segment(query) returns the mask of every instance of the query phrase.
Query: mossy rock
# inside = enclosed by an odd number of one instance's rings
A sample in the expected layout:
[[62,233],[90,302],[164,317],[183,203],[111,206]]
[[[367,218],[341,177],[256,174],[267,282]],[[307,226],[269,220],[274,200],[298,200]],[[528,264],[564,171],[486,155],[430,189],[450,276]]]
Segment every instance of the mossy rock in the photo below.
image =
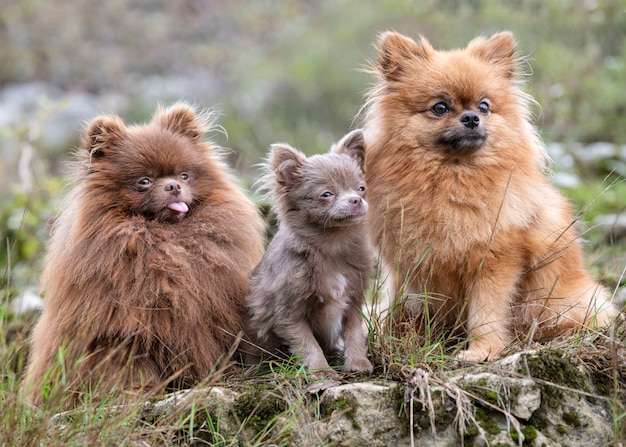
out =
[[234,406],[234,411],[240,420],[257,431],[265,429],[271,424],[275,423],[276,418],[288,409],[288,404],[283,397],[274,390],[265,385],[259,385],[243,392],[235,399]]
[[558,407],[562,400],[564,389],[580,390],[586,392],[590,391],[588,379],[584,373],[578,368],[574,360],[568,357],[564,353],[554,350],[544,350],[536,352],[536,354],[526,356],[525,361],[520,363],[520,373],[526,374],[535,379],[540,379],[539,381],[542,391],[542,400],[546,403],[554,407]]

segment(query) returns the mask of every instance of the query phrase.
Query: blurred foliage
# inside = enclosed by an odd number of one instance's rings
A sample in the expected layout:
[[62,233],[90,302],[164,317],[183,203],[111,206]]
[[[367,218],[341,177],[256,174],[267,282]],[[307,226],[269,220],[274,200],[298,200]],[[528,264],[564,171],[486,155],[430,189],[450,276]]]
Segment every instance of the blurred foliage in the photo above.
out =
[[[230,144],[243,156],[242,167],[258,161],[270,143],[280,139],[300,145],[306,151],[320,151],[347,130],[359,108],[371,76],[358,71],[373,54],[372,46],[379,32],[391,28],[412,36],[425,34],[437,48],[464,46],[473,36],[511,29],[518,39],[520,52],[531,57],[532,73],[528,88],[541,105],[540,123],[544,137],[550,141],[599,141],[626,142],[626,126],[622,125],[626,107],[623,85],[626,78],[626,0],[564,0],[556,1],[528,0],[490,1],[441,0],[360,2],[356,0],[219,1],[215,0],[118,0],[99,4],[95,14],[93,2],[57,0],[0,0],[0,84],[38,80],[48,82],[68,90],[82,89],[95,92],[112,88],[133,96],[133,84],[148,77],[202,74],[197,86],[198,98],[208,92],[207,103],[219,106],[224,112],[223,126],[228,130]],[[143,118],[153,110],[154,103],[146,104]]]
[[579,229],[588,255],[586,261],[596,276],[615,290],[626,286],[626,278],[624,274],[626,270],[626,239],[622,237],[616,239],[606,227],[602,228],[595,225],[595,219],[606,214],[620,215],[626,213],[626,179],[614,174],[609,174],[599,182],[586,181],[575,187],[564,188],[564,191],[572,202],[574,209],[579,213]]
[[[185,100],[222,110],[219,123],[227,132],[213,136],[217,143],[233,149],[231,160],[248,187],[257,175],[254,166],[262,160],[270,143],[286,141],[308,153],[321,152],[359,122],[357,116],[372,77],[361,69],[375,56],[373,46],[380,31],[393,29],[413,37],[423,34],[439,49],[463,46],[474,37],[508,29],[517,36],[519,53],[529,56],[527,91],[537,99],[537,123],[545,141],[580,142],[606,141],[626,145],[624,81],[626,77],[626,0],[385,0],[379,1],[335,0],[257,0],[115,0],[96,3],[86,0],[0,0],[0,89],[11,84],[41,82],[67,92],[84,92],[97,96],[113,92],[128,100],[123,110],[113,110],[130,122],[148,120],[157,101],[171,102],[180,98],[179,82],[187,82]],[[45,236],[34,221],[46,222],[58,190],[59,161],[78,143],[78,134],[65,148],[44,149],[45,134],[30,142],[48,168],[37,176],[38,186],[29,193],[18,192],[0,200],[0,233],[3,243],[0,266],[8,262],[7,246],[12,246],[12,265],[39,260]]]
[[49,177],[32,192],[28,194],[22,190],[17,190],[0,202],[0,235],[2,235],[2,247],[0,247],[0,266],[5,266],[0,277],[0,284],[2,288],[10,286],[10,281],[18,279],[22,282],[36,284],[44,254],[49,228],[48,224],[56,212],[57,201],[63,182],[60,177]]

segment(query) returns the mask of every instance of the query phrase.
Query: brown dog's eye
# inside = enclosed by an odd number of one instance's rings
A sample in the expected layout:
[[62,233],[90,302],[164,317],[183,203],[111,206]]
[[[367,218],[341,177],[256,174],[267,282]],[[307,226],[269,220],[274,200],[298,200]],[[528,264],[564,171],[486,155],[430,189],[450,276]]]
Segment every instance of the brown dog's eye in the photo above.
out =
[[483,101],[478,105],[478,107],[479,111],[484,114],[488,114],[489,112],[489,105],[487,102]]
[[150,178],[146,177],[142,177],[137,180],[133,186],[133,188],[137,191],[142,193],[147,191],[152,187],[153,183],[153,182]]
[[449,108],[447,104],[443,102],[438,102],[433,106],[431,110],[434,114],[438,116],[442,116],[448,112]]
[[322,199],[323,198],[328,198],[332,196],[333,194],[333,193],[329,191],[326,191],[321,194]]
[[180,178],[184,181],[188,180],[189,179],[189,175],[185,172],[184,172],[180,174]]

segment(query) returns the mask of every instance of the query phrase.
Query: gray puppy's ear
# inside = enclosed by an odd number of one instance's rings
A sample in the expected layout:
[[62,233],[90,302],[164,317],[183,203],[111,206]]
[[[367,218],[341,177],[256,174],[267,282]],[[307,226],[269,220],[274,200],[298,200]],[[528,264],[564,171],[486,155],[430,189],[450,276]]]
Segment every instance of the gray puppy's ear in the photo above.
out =
[[287,144],[280,143],[271,145],[271,150],[268,162],[269,167],[275,174],[277,182],[284,186],[290,186],[297,182],[301,176],[301,168],[307,157],[301,152]]
[[356,160],[362,170],[364,166],[365,152],[365,143],[363,131],[360,129],[356,129],[345,135],[339,142],[332,146],[331,151],[332,152],[340,154],[342,153],[350,156]]

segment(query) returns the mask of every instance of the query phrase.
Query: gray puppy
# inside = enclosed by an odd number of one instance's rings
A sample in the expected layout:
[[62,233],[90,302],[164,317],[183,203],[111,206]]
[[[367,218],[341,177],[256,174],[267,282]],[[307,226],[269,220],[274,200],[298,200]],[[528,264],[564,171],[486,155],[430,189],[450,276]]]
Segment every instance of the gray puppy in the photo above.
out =
[[247,330],[253,346],[243,346],[244,361],[249,364],[258,364],[263,354],[278,355],[281,346],[302,359],[308,369],[332,372],[326,356],[343,355],[345,372],[370,372],[374,369],[367,357],[367,335],[361,314],[373,262],[364,222],[368,207],[365,197],[365,184],[363,175],[364,141],[362,130],[355,130],[343,137],[328,153],[309,157],[287,144],[273,144],[266,165],[267,173],[260,181],[269,192],[278,221],[278,230],[261,260],[252,273],[251,288],[247,300],[249,316]]

